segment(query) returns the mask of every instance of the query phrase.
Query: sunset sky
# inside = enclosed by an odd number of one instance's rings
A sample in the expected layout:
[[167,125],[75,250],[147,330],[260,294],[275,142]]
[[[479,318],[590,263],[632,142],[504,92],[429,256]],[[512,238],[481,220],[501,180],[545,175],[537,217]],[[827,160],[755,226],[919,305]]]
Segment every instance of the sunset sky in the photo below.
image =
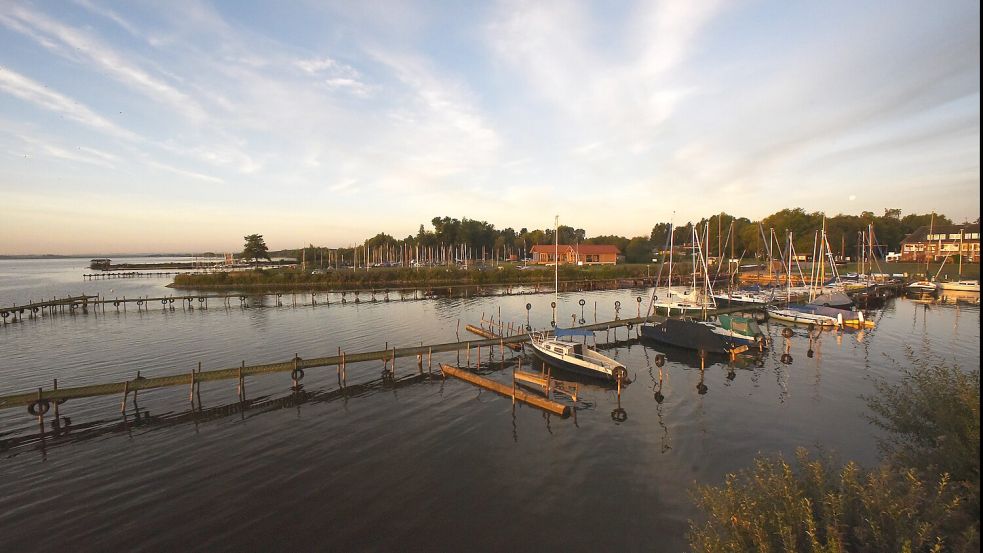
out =
[[0,4],[0,254],[238,250],[245,234],[261,233],[273,250],[303,245],[348,246],[381,231],[403,238],[437,215],[486,220],[500,227],[550,228],[554,215],[589,234],[646,235],[657,221],[681,222],[722,211],[755,219],[787,206],[833,214],[901,208],[905,213],[939,211],[958,221],[980,216],[980,18],[978,1],[892,1],[438,2],[236,2],[75,0]]

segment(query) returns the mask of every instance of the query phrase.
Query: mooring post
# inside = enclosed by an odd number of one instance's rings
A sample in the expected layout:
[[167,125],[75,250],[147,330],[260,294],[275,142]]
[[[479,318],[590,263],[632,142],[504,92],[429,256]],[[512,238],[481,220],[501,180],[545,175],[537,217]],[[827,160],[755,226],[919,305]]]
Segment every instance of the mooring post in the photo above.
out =
[[[56,423],[60,420],[59,415],[59,403],[57,399],[53,397],[52,402],[54,405],[54,419]],[[53,389],[56,393],[58,389],[58,382],[56,377],[53,381]]]
[[466,364],[470,369],[470,342],[467,342],[466,347],[467,345],[466,360]]
[[237,392],[240,401],[244,401],[244,378],[242,372],[245,366],[245,361],[243,360],[237,372],[238,381]]
[[345,352],[341,351],[341,368],[342,380],[343,386],[347,387],[347,378],[346,365]]
[[125,414],[127,399],[129,388],[129,381],[125,381],[124,384],[123,397],[121,403],[121,413]]
[[428,347],[428,371],[432,376],[432,347]]

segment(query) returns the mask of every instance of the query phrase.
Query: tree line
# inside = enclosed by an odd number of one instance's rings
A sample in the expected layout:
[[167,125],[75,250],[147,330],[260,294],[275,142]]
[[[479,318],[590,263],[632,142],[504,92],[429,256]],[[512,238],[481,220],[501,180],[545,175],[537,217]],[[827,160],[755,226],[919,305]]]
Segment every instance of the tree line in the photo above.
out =
[[[589,237],[585,229],[562,224],[557,229],[560,244],[609,244],[617,246],[629,263],[647,263],[666,248],[671,227],[674,246],[683,246],[692,242],[692,226],[696,225],[712,256],[752,259],[766,257],[769,241],[785,247],[789,230],[797,253],[806,253],[812,250],[816,231],[825,223],[828,243],[835,256],[856,257],[861,232],[873,228],[875,248],[879,255],[899,250],[901,240],[914,230],[933,221],[936,225],[953,224],[952,219],[940,214],[903,214],[897,209],[885,209],[881,216],[867,210],[858,215],[840,214],[828,217],[822,212],[807,212],[801,208],[787,208],[756,221],[727,213],[714,214],[695,221],[676,222],[664,221],[655,223],[647,236],[600,235]],[[341,248],[330,248],[311,244],[304,249],[270,252],[274,255],[293,256],[321,266],[380,264],[405,265],[414,260],[423,260],[434,265],[471,260],[502,261],[529,257],[532,246],[554,244],[554,229],[505,228],[499,229],[489,222],[466,218],[459,219],[444,216],[432,218],[429,229],[422,223],[416,234],[400,238],[381,232],[359,244]]]

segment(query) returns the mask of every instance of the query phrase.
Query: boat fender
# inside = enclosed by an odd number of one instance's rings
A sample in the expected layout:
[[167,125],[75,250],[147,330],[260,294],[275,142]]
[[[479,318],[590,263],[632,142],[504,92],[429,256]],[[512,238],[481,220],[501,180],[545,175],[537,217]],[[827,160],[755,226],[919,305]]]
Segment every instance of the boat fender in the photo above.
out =
[[658,367],[663,367],[665,363],[666,357],[662,354],[657,354],[654,359],[655,365]]
[[864,315],[862,310],[858,310],[858,318],[861,323],[863,323],[865,322]]
[[838,313],[840,314],[837,314],[837,323],[841,328],[844,324],[842,313]]
[[43,399],[31,403],[28,407],[28,412],[33,416],[39,416],[45,414],[49,410],[50,406],[48,401]]
[[580,299],[579,302],[578,302],[581,307],[585,306],[586,303],[584,299]]
[[781,332],[783,337],[786,338],[791,338],[793,334],[792,328],[786,327]]

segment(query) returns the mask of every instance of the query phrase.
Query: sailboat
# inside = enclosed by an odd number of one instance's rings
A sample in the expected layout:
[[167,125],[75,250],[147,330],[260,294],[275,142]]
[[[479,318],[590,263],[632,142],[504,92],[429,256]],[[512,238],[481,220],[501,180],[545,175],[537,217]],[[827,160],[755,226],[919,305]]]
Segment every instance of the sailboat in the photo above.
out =
[[[683,291],[673,290],[672,285],[673,256],[674,246],[673,239],[674,227],[670,222],[669,233],[669,253],[668,274],[666,288],[660,297],[654,290],[650,303],[650,310],[654,307],[656,315],[664,310],[666,317],[675,314],[692,314],[702,312],[706,307],[697,293],[696,280],[695,248],[694,252],[693,275],[693,287]],[[694,249],[696,243],[694,230]]]
[[811,305],[799,305],[791,304],[792,290],[792,269],[791,262],[795,255],[791,231],[788,232],[788,248],[789,252],[787,264],[788,286],[786,298],[787,303],[786,307],[768,306],[767,311],[769,318],[795,323],[810,324],[821,327],[835,327],[840,325],[840,321],[835,317],[815,312],[819,306]]
[[[530,341],[534,354],[546,363],[553,367],[596,378],[628,384],[628,372],[624,365],[600,353],[593,347],[583,343],[561,340],[560,338],[568,338],[593,336],[593,331],[582,329],[563,329],[557,326],[553,331],[534,332],[530,334]],[[558,294],[558,216],[556,216],[554,233],[555,241],[554,259],[555,283],[554,304],[557,304]]]
[[[709,353],[727,354],[732,356],[747,350],[750,344],[759,344],[763,347],[764,337],[752,320],[735,316],[728,319],[726,327],[716,325],[711,322],[668,318],[659,323],[641,325],[640,334],[642,338],[673,346]],[[712,299],[708,267],[694,226],[693,233],[694,292],[696,288],[695,278],[697,263],[701,266],[704,276],[703,286],[705,290],[700,310],[706,310]],[[649,305],[658,306],[654,301],[655,292],[653,288],[653,300]],[[653,312],[650,306],[649,313]]]
[[[938,285],[935,281],[928,280],[928,273],[930,261],[927,245],[925,249],[926,265],[926,280],[922,280],[910,283],[907,287],[910,292],[922,294],[934,293],[938,289]],[[928,239],[934,234],[934,211],[930,223],[929,234],[925,237]]]
[[959,259],[959,263],[958,276],[956,282],[943,282],[939,283],[939,288],[943,291],[980,292],[980,284],[979,280],[962,280],[963,239],[964,231],[960,228]]

